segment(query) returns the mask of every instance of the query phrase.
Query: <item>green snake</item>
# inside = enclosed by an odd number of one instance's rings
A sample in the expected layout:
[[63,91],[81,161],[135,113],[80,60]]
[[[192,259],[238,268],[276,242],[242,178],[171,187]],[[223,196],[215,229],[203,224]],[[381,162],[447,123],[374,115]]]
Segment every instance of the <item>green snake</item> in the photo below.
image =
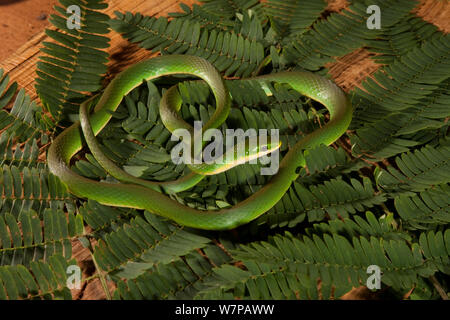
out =
[[[88,115],[88,105],[90,100],[82,104],[80,111],[80,121],[67,128],[54,139],[48,151],[48,165],[51,173],[58,177],[68,188],[70,192],[79,197],[91,199],[105,205],[143,209],[173,220],[179,224],[199,229],[218,230],[232,229],[255,219],[272,208],[283,196],[299,174],[300,168],[305,166],[304,150],[322,144],[329,145],[338,139],[347,129],[352,117],[352,106],[342,90],[329,80],[308,72],[282,72],[250,78],[259,83],[268,94],[267,82],[288,83],[293,89],[306,96],[323,104],[329,110],[329,120],[326,124],[305,136],[289,149],[281,161],[278,170],[261,189],[236,205],[218,210],[200,210],[189,207],[173,199],[161,191],[176,192],[190,188],[200,181],[210,170],[220,172],[224,168],[188,166],[192,172],[177,180],[163,183],[142,180],[128,174],[107,159],[101,151],[94,137],[106,126],[125,95],[144,82],[166,75],[185,74],[198,77],[209,85],[216,100],[216,110],[207,123],[203,126],[202,131],[220,126],[227,118],[230,110],[231,97],[219,72],[207,61],[198,57],[183,55],[170,55],[157,57],[137,63],[119,74],[110,82],[101,95],[92,114]],[[109,173],[125,183],[111,183],[94,181],[79,175],[70,169],[70,159],[83,148],[83,136],[96,159]],[[182,119],[179,113],[180,97],[176,90],[171,88],[165,92],[161,100],[160,110],[161,118],[170,131],[181,127],[191,131],[192,127]],[[277,149],[279,145],[269,145],[263,150],[247,151],[246,156],[256,157]],[[241,158],[232,163],[225,164],[226,169],[243,162]]]

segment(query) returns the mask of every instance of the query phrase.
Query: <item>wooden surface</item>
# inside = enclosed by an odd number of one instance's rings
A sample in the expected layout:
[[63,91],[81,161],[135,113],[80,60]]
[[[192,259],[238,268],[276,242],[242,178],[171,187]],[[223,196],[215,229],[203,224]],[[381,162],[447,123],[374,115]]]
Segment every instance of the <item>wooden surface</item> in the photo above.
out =
[[25,43],[37,33],[41,31],[49,25],[48,16],[53,11],[52,8],[57,2],[57,0],[0,0],[0,35],[1,40],[0,53],[0,61],[4,60],[16,51],[19,47]]
[[[33,99],[37,99],[34,87],[35,71],[42,41],[49,41],[48,37],[41,31],[35,35],[8,58],[0,63],[0,68],[4,68],[10,75],[13,80],[18,82],[19,86],[25,88],[27,92]],[[360,84],[363,79],[369,76],[380,67],[370,59],[370,54],[363,48],[338,59],[329,65],[330,73],[337,83],[347,91]],[[147,51],[140,49],[135,45],[131,45],[117,33],[113,32],[109,34],[111,47],[107,51],[112,55],[109,64],[108,75],[112,76],[126,66],[153,55]],[[165,15],[170,12],[179,11],[179,0],[109,0],[109,8],[104,12],[112,16],[115,10],[123,12],[127,11],[140,12],[146,15],[156,16]],[[421,0],[420,5],[413,11],[425,20],[436,25],[443,32],[450,33],[450,2],[446,0]],[[89,252],[81,246],[78,241],[73,241],[73,255],[83,270],[83,278],[91,277],[95,270]],[[98,279],[94,279],[85,284],[81,290],[72,291],[74,299],[102,299],[106,297]],[[362,287],[345,295],[345,299],[369,299],[366,290]],[[349,3],[345,0],[329,0],[328,10],[338,12]],[[194,0],[182,0],[186,4],[191,5],[197,1]],[[113,284],[109,283],[110,292],[114,291]]]

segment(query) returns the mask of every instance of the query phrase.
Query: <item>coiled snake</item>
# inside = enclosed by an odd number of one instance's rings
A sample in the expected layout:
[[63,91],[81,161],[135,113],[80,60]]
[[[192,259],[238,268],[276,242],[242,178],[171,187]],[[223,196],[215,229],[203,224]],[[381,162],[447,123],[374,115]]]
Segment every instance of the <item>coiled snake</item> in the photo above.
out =
[[[298,176],[299,168],[305,166],[304,150],[322,144],[329,145],[339,138],[349,126],[352,116],[352,106],[342,90],[329,80],[308,72],[281,72],[252,78],[266,90],[268,82],[288,83],[294,90],[322,104],[329,110],[330,118],[325,125],[302,138],[287,152],[280,163],[278,172],[258,191],[243,201],[231,207],[218,210],[199,210],[184,205],[159,191],[177,192],[188,189],[200,181],[209,171],[218,170],[217,166],[196,168],[194,164],[189,167],[192,172],[175,181],[161,183],[142,180],[128,174],[105,157],[98,146],[95,137],[107,124],[111,118],[111,112],[116,110],[124,96],[141,84],[143,80],[151,80],[165,75],[182,74],[194,75],[207,83],[215,96],[216,109],[210,120],[202,127],[203,131],[220,126],[227,119],[230,109],[230,95],[224,84],[222,77],[212,65],[202,58],[184,55],[171,55],[153,58],[133,65],[115,77],[105,89],[95,107],[94,113],[88,117],[87,105],[89,101],[83,103],[80,109],[80,121],[65,129],[52,143],[48,152],[48,164],[50,171],[62,181],[74,195],[91,199],[106,205],[144,209],[156,214],[169,218],[180,224],[195,228],[214,230],[230,229],[252,221],[270,209],[281,199],[292,183]],[[83,147],[82,134],[97,161],[112,175],[125,183],[124,184],[100,182],[83,177],[72,171],[69,166],[70,159]],[[161,98],[160,112],[164,125],[171,131],[181,127],[191,131],[192,127],[182,119],[179,113],[180,98],[177,91],[171,88]],[[264,150],[258,149],[247,152],[246,157],[257,157],[277,149],[280,145],[273,145],[269,143]],[[232,163],[226,163],[227,169],[249,159],[238,158]]]

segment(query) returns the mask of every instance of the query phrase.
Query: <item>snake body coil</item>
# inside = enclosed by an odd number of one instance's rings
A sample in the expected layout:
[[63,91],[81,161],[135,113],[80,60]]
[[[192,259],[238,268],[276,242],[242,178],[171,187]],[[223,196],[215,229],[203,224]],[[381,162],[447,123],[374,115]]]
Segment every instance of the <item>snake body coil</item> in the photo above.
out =
[[[180,224],[195,228],[215,230],[230,229],[251,221],[270,209],[281,199],[292,183],[298,176],[299,168],[305,165],[303,150],[322,144],[329,145],[339,138],[349,126],[352,115],[352,108],[345,94],[331,81],[308,72],[284,72],[251,78],[259,83],[265,89],[267,82],[287,83],[295,90],[321,103],[329,110],[330,118],[325,125],[304,137],[289,150],[280,163],[278,172],[257,192],[235,206],[219,210],[210,211],[194,209],[186,206],[160,192],[160,187],[175,193],[194,185],[204,176],[194,172],[174,182],[170,182],[165,185],[151,182],[143,183],[132,177],[123,177],[123,172],[114,172],[128,183],[122,184],[99,182],[82,177],[71,170],[69,166],[70,159],[82,148],[82,133],[91,131],[85,137],[92,152],[95,147],[95,136],[104,128],[111,118],[111,112],[116,110],[123,97],[145,80],[151,80],[165,75],[188,74],[196,76],[208,83],[216,99],[216,111],[205,125],[203,131],[220,126],[227,119],[230,108],[230,96],[220,75],[212,65],[202,58],[183,55],[173,55],[154,58],[135,64],[115,77],[106,88],[96,106],[93,114],[88,118],[85,103],[80,118],[83,123],[83,131],[78,121],[63,131],[52,143],[48,152],[48,164],[51,172],[60,178],[67,186],[72,193],[80,197],[85,197],[106,205],[144,209],[156,214],[169,218]],[[189,124],[182,122],[176,108],[170,104],[160,109],[164,124],[175,128],[184,127],[191,131]],[[108,166],[111,171],[122,170],[110,164]],[[97,150],[95,157],[102,157],[101,151]],[[170,100],[170,96],[163,96],[162,101]],[[273,145],[271,151],[277,148]]]

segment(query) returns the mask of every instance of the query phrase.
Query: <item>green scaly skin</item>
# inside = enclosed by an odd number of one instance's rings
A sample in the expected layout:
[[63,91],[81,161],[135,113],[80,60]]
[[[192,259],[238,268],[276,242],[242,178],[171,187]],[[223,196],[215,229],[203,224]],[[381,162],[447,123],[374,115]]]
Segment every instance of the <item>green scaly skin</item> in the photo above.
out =
[[[308,72],[283,72],[252,78],[260,81],[262,88],[267,88],[267,81],[286,83],[299,92],[321,103],[329,110],[330,118],[327,124],[304,137],[289,150],[280,163],[278,171],[265,186],[248,198],[232,207],[213,211],[198,210],[186,206],[157,191],[135,184],[117,184],[94,181],[83,177],[71,171],[68,165],[71,159],[82,147],[81,128],[78,122],[65,130],[53,141],[48,153],[48,164],[51,172],[62,180],[73,194],[94,200],[106,205],[144,209],[156,214],[169,218],[180,224],[200,229],[217,230],[231,229],[255,219],[270,209],[281,199],[292,183],[298,176],[299,169],[305,165],[303,150],[322,144],[329,145],[339,138],[349,126],[352,116],[352,107],[344,93],[331,81]],[[144,81],[171,74],[191,74],[199,77],[208,83],[216,98],[216,111],[202,130],[218,127],[227,118],[230,106],[230,97],[218,72],[205,60],[197,57],[173,55],[151,59],[134,65],[118,75],[108,86],[103,93],[90,120],[94,135],[98,134],[111,118],[110,112],[116,109],[124,96]]]

